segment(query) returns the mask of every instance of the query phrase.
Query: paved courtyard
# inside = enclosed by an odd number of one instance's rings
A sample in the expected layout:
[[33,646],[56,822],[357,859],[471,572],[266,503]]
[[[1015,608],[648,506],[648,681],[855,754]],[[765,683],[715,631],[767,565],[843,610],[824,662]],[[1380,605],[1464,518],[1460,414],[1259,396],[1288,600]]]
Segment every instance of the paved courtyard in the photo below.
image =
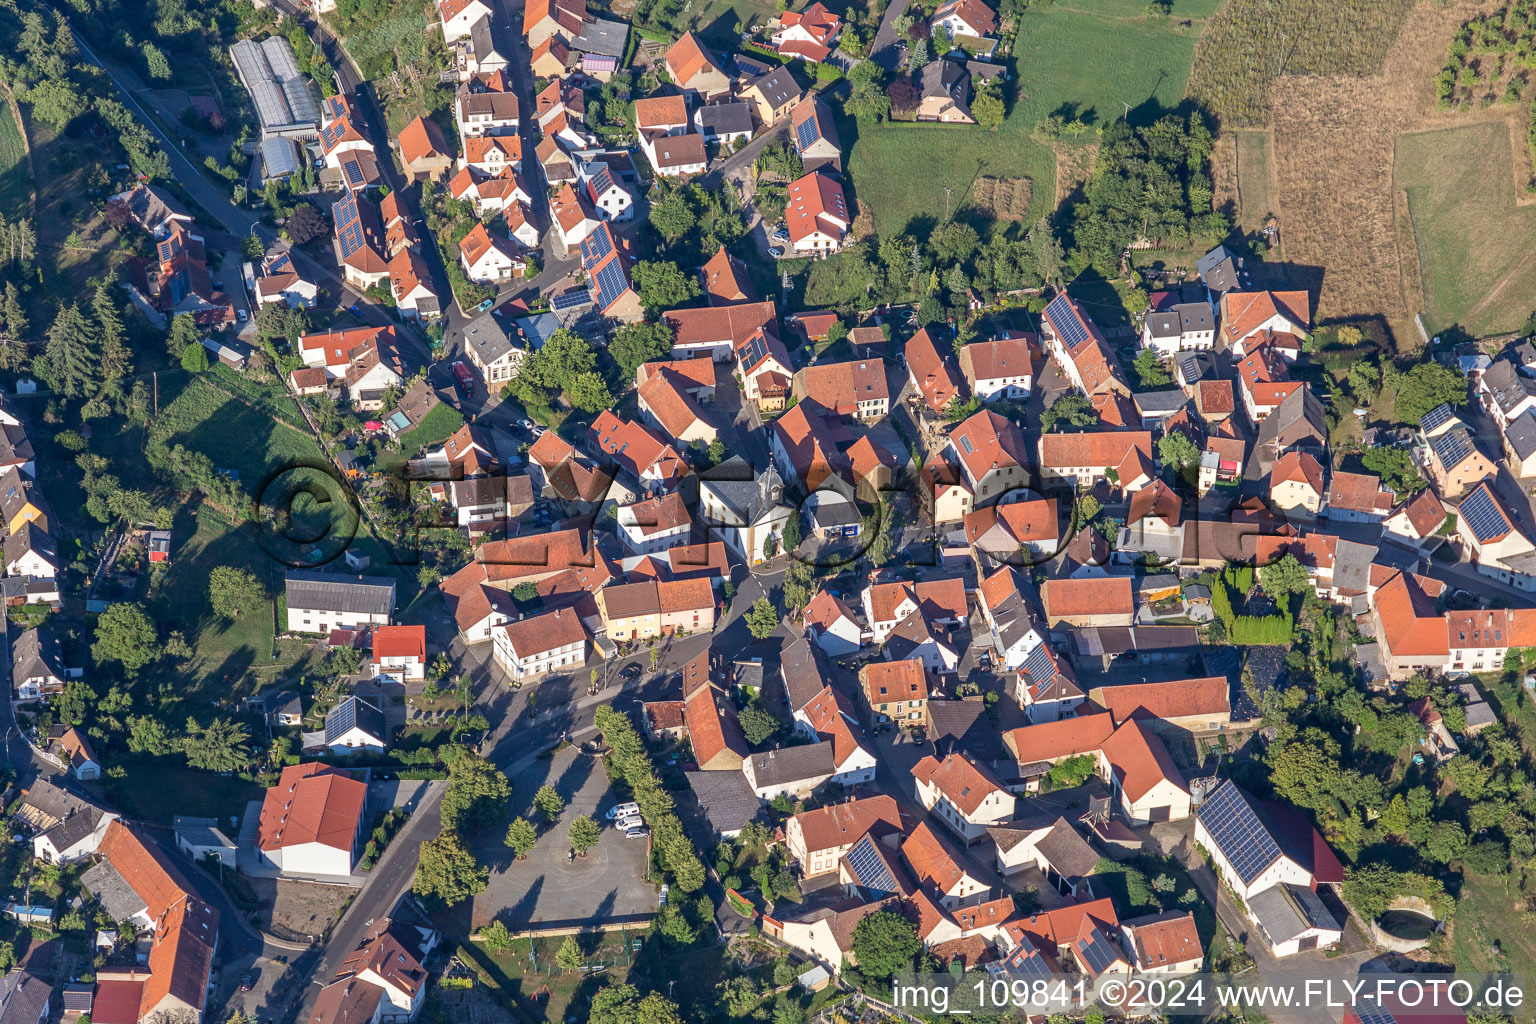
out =
[[[488,829],[477,845],[478,860],[492,867],[487,890],[473,899],[472,926],[477,928],[499,918],[513,931],[642,923],[655,914],[657,899],[655,887],[644,880],[649,840],[625,838],[604,819],[604,812],[615,803],[601,761],[568,748],[550,759],[540,761],[511,780],[514,788],[507,821],[521,814],[542,827],[539,841],[524,861],[517,862],[503,843],[504,829]],[[602,839],[584,858],[570,859],[567,834],[571,820],[582,814],[592,815],[603,827]],[[530,811],[535,791],[548,782],[566,799],[566,809],[551,826]]]

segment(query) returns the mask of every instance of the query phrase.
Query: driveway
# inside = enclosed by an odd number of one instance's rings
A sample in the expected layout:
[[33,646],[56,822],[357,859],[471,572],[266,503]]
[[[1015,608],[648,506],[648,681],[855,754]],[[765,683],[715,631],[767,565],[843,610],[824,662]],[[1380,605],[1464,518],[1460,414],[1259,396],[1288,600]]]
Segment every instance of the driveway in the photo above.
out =
[[896,45],[898,41],[895,23],[907,10],[910,0],[891,0],[884,12],[881,23],[869,50],[870,59],[874,60],[888,71],[894,71],[901,60],[901,51]]

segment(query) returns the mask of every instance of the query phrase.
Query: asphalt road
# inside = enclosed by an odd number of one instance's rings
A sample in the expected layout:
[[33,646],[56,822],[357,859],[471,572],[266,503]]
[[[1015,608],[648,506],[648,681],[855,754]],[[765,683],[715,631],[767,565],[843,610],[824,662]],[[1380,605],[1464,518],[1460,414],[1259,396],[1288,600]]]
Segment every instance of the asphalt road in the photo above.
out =
[[900,50],[896,45],[898,41],[894,23],[907,11],[910,0],[891,0],[884,11],[879,28],[869,50],[870,59],[874,60],[888,71],[894,70],[900,62]]

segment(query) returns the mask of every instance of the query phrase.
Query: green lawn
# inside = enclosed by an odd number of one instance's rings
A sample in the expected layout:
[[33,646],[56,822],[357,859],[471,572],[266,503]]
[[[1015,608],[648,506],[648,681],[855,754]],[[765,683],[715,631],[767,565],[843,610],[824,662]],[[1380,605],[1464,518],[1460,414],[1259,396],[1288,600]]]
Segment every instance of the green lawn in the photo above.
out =
[[1519,329],[1532,306],[1531,295],[1536,292],[1536,261],[1530,257],[1536,246],[1536,207],[1515,206],[1509,134],[1503,121],[1400,136],[1397,142],[1394,170],[1398,187],[1406,188],[1426,306],[1425,315],[1432,335],[1455,327],[1476,338]]
[[463,424],[463,416],[455,409],[446,403],[441,403],[425,416],[415,428],[402,434],[400,438],[402,449],[407,453],[413,454],[424,448],[435,446],[442,443]]
[[128,770],[125,779],[105,781],[108,794],[129,818],[169,827],[177,814],[219,818],[227,825],[230,815],[243,816],[248,801],[262,798],[263,791],[259,786],[236,777],[227,777],[186,767],[178,754],[167,758],[134,757],[120,763]]
[[20,126],[12,115],[8,104],[0,103],[0,214],[12,221],[27,215],[30,183],[25,154],[25,145]]
[[1172,18],[1147,17],[1141,0],[1096,0],[1090,10],[1058,3],[1030,7],[1020,22],[1013,62],[1013,98],[1008,117],[996,133],[970,127],[891,122],[840,126],[845,146],[850,146],[849,171],[860,206],[873,212],[877,233],[884,235],[911,231],[922,235],[944,219],[947,200],[960,210],[976,177],[1030,178],[1032,187],[1028,224],[1051,211],[1055,192],[1055,158],[1049,148],[1031,137],[1034,127],[1051,112],[1095,123],[1121,116],[1128,102],[1133,122],[1148,122],[1183,99],[1197,38],[1218,0],[1176,2]]

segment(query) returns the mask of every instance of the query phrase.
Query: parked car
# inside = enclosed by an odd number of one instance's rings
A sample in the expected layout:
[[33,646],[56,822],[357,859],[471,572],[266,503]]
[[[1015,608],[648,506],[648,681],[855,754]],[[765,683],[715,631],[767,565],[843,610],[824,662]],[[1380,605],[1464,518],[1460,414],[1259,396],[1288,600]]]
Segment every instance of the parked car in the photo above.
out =
[[620,831],[626,831],[645,827],[645,823],[638,813],[631,816],[622,817],[614,823],[614,827]]
[[472,394],[474,385],[473,375],[468,367],[461,361],[454,361],[452,368],[457,384],[466,396]]
[[620,674],[620,678],[627,681],[637,678],[642,674],[643,670],[639,664],[631,663],[621,670]]
[[483,300],[476,307],[477,312],[483,312],[491,308],[495,301],[494,297]]
[[535,424],[530,420],[526,418],[521,418],[516,421],[516,425],[521,429],[531,432],[535,430]]
[[239,985],[240,991],[244,992],[249,991],[253,988],[255,978],[253,974],[247,973],[241,977]]
[[610,820],[626,817],[639,814],[639,808],[637,803],[631,802],[617,804],[606,812],[606,817]]
[[663,884],[660,889],[658,895],[658,907],[665,907],[667,903],[669,895],[669,885]]
[[639,838],[643,838],[649,835],[649,830],[642,826],[638,826],[631,828],[624,832],[624,837],[628,839]]
[[769,251],[770,257],[779,258],[784,255],[784,250],[780,247],[770,247]]
[[248,311],[242,308],[236,310],[237,320],[242,323],[247,322],[249,315]]

